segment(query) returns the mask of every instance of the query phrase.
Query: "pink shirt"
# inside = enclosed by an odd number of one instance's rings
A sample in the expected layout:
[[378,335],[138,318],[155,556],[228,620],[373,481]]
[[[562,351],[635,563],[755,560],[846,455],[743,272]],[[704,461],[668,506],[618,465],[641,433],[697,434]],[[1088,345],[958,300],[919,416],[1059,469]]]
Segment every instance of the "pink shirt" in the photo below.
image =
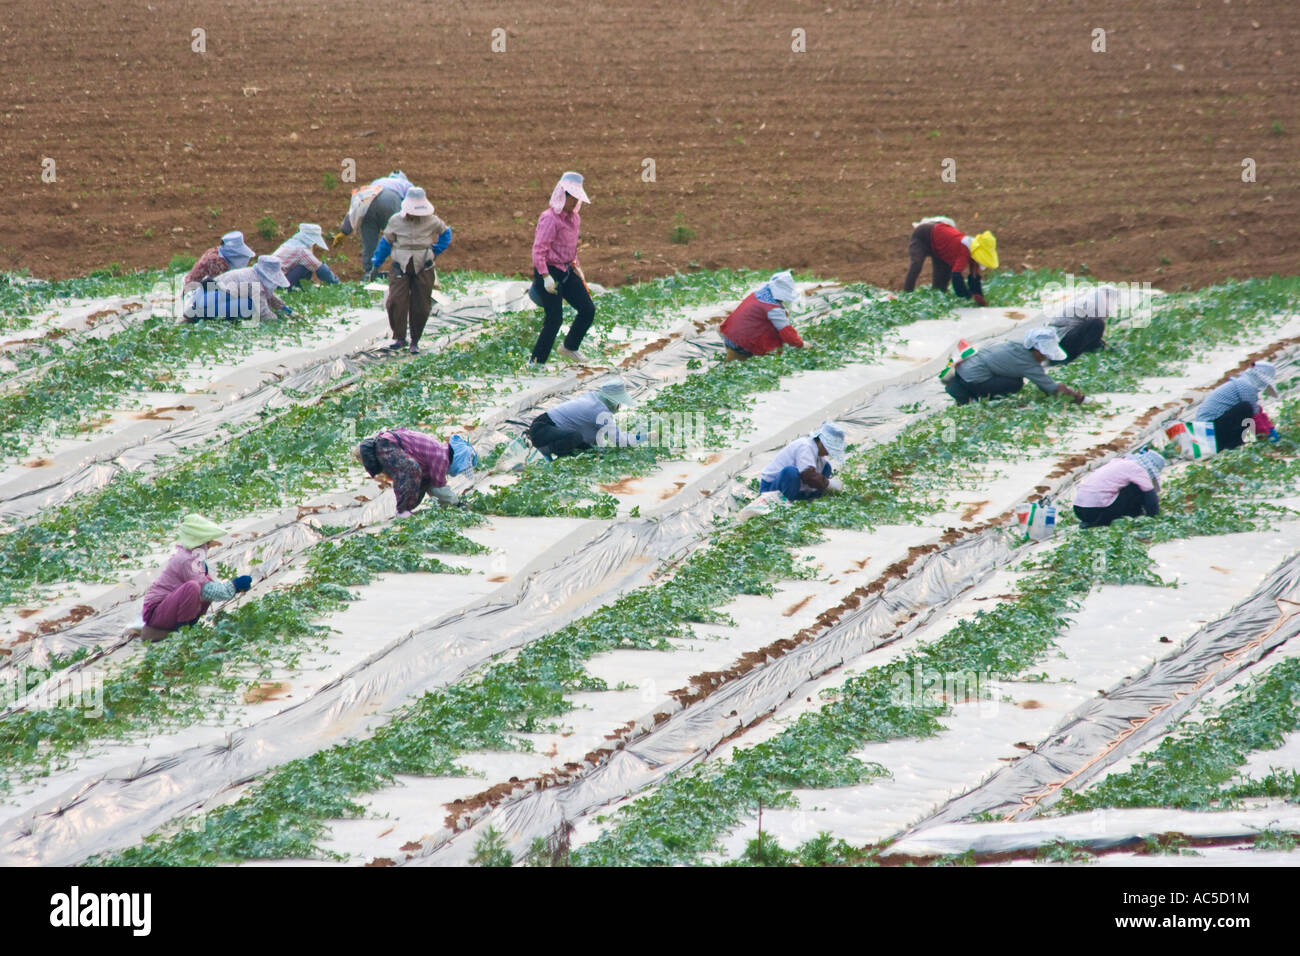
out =
[[1108,462],[1086,476],[1080,483],[1073,504],[1080,507],[1102,508],[1112,504],[1122,489],[1130,483],[1134,483],[1144,492],[1153,490],[1155,485],[1146,470],[1139,462],[1127,457],[1119,457]]
[[189,549],[179,544],[159,577],[147,590],[143,602],[145,616],[175,589],[190,581],[196,581],[202,584],[212,580],[206,570],[207,548]]
[[532,261],[537,272],[543,276],[547,274],[549,264],[564,268],[575,261],[581,221],[580,215],[576,210],[568,213],[557,213],[548,207],[539,217],[532,249]]
[[283,273],[287,274],[292,266],[300,264],[306,268],[313,276],[323,263],[314,254],[311,248],[306,246],[299,242],[290,239],[277,248],[273,255],[280,260]]
[[446,486],[450,459],[448,443],[411,429],[400,428],[384,432],[379,435],[395,435],[403,450],[420,463],[424,476],[435,487]]

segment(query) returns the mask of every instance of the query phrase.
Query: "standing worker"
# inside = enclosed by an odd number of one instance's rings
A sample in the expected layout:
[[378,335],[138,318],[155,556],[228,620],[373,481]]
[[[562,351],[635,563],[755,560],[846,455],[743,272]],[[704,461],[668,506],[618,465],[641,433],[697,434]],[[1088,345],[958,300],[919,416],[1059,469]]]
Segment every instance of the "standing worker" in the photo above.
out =
[[786,308],[798,295],[790,270],[774,274],[769,281],[745,298],[720,326],[719,333],[726,348],[726,358],[731,360],[766,354],[787,345],[802,349],[804,342],[790,321]]
[[784,447],[763,470],[760,477],[760,493],[779,490],[787,501],[807,500],[831,492],[841,491],[843,487],[841,479],[832,476],[832,462],[841,467],[845,459],[845,434],[841,426],[833,422],[825,422],[813,433],[796,439]]
[[1159,475],[1167,463],[1161,454],[1146,448],[1130,455],[1115,458],[1085,476],[1080,483],[1075,497],[1073,509],[1083,528],[1107,526],[1120,517],[1156,516],[1159,512]]
[[1251,367],[1213,390],[1201,404],[1194,417],[1196,421],[1213,423],[1216,450],[1221,451],[1239,447],[1244,444],[1246,434],[1267,435],[1273,442],[1281,439],[1274,425],[1259,403],[1260,393],[1267,389],[1276,394],[1274,384],[1277,369],[1269,362],[1255,362]]
[[297,233],[277,248],[273,255],[279,259],[290,288],[297,288],[300,282],[315,276],[325,284],[338,284],[339,280],[333,274],[329,267],[312,253],[313,246],[328,248],[319,225],[312,223],[301,223]]
[[[913,291],[927,257],[932,260],[932,287],[945,292],[951,281],[955,295],[962,298],[972,297],[978,306],[985,306],[986,302],[982,293],[982,267],[995,269],[999,266],[995,238],[992,232],[986,231],[974,237],[967,236],[956,228],[952,220],[945,217],[930,217],[915,224],[909,244],[910,263],[903,287],[905,292]],[[969,286],[961,273],[969,269]]]
[[412,186],[411,180],[400,170],[395,170],[389,176],[376,179],[369,184],[353,191],[348,211],[332,239],[331,248],[337,248],[347,236],[360,231],[362,246],[362,268],[368,269],[381,233],[388,222],[399,210],[403,199]]
[[595,308],[577,257],[577,249],[581,224],[580,205],[590,202],[585,192],[582,174],[566,170],[554,188],[547,209],[539,215],[532,249],[533,283],[528,295],[545,310],[544,324],[532,351],[529,365],[546,364],[562,321],[563,301],[576,308],[577,314],[557,352],[566,360],[581,363],[587,362],[579,347],[594,318]]
[[372,276],[390,255],[393,263],[386,300],[387,311],[394,340],[388,349],[397,350],[407,346],[408,323],[410,332],[409,349],[412,355],[420,354],[418,345],[432,308],[432,294],[437,281],[435,258],[448,248],[452,239],[452,230],[437,215],[423,188],[411,187],[402,201],[399,212],[388,220],[371,261],[370,272]]
[[459,497],[447,485],[447,477],[471,473],[478,463],[477,453],[461,435],[454,435],[447,443],[420,432],[404,428],[382,431],[354,447],[353,454],[372,478],[382,473],[392,480],[399,518],[409,517],[426,495],[433,497],[442,507],[459,504]]
[[225,583],[214,581],[209,574],[207,559],[209,549],[220,545],[219,539],[228,532],[199,514],[190,514],[181,523],[179,536],[180,542],[158,579],[147,590],[143,603],[144,639],[152,641],[161,640],[181,627],[193,624],[208,610],[212,601],[226,600],[251,588],[251,575],[240,575]]
[[207,285],[218,276],[232,269],[245,267],[252,259],[255,253],[245,242],[242,232],[232,231],[223,235],[220,244],[204,252],[186,275],[184,285],[188,288],[194,285]]
[[1063,395],[1080,404],[1085,396],[1080,392],[1051,378],[1041,364],[1050,359],[1059,361],[1065,359],[1065,352],[1061,349],[1056,330],[1050,326],[1031,329],[1022,342],[1005,341],[981,350],[956,364],[945,385],[947,393],[963,406],[973,399],[1016,393],[1023,387],[1026,378],[1032,381],[1045,393]]
[[629,435],[614,424],[614,414],[620,406],[629,407],[635,403],[621,380],[615,380],[542,413],[529,425],[528,436],[534,447],[549,458],[568,456],[585,449],[601,446],[624,447],[641,444],[646,440],[640,433]]

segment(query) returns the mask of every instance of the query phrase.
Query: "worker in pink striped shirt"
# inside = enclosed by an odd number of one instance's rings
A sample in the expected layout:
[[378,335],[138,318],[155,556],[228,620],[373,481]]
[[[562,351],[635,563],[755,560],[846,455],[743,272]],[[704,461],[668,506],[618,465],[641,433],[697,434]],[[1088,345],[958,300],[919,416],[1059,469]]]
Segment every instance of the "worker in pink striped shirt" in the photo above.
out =
[[313,253],[313,246],[328,248],[320,224],[300,223],[298,232],[279,246],[273,254],[279,260],[290,287],[297,288],[301,282],[315,276],[326,284],[335,284],[339,282],[328,266]]
[[577,314],[557,352],[567,360],[584,364],[586,358],[579,350],[583,338],[593,322],[595,309],[577,258],[577,249],[581,224],[580,205],[589,201],[584,189],[582,174],[569,171],[564,173],[554,188],[547,208],[538,219],[532,251],[534,276],[529,295],[545,312],[544,324],[533,349],[529,364],[541,365],[547,361],[562,321],[563,301],[576,308]]

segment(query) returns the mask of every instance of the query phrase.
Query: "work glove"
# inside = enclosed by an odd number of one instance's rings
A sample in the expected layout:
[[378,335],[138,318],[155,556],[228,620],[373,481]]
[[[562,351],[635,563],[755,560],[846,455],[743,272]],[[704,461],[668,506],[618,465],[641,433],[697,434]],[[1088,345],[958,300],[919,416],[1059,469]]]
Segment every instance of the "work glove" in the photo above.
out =
[[459,497],[451,488],[445,486],[435,487],[431,490],[430,495],[437,501],[439,505],[445,507],[459,505]]
[[252,578],[250,575],[241,575],[234,578],[231,582],[237,592],[243,593],[251,590]]
[[396,513],[396,518],[407,518],[411,516],[411,511],[400,511]]
[[986,307],[987,303],[984,296],[979,293],[975,293],[972,297],[976,304],[981,307]]
[[1281,436],[1276,427],[1269,429],[1268,437],[1270,441],[1275,443],[1280,441]]
[[331,238],[331,249],[336,249],[346,238],[345,234],[341,232],[335,232]]
[[843,481],[838,477],[830,477],[828,480],[828,489],[832,492],[839,492],[843,490]]
[[281,309],[281,315],[285,317],[292,317],[294,314],[293,310],[290,307],[286,306]]
[[543,286],[547,293],[554,295],[556,292],[556,282],[553,276],[548,273],[543,280]]

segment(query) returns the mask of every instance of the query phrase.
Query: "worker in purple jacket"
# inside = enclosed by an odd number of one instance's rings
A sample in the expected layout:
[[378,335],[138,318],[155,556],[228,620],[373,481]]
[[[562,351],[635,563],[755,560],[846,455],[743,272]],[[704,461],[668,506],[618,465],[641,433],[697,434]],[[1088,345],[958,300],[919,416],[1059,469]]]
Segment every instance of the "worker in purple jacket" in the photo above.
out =
[[372,478],[382,473],[392,480],[399,518],[409,517],[427,494],[444,507],[459,504],[459,498],[447,485],[447,477],[471,473],[478,462],[477,453],[461,435],[454,435],[447,443],[413,429],[400,428],[382,431],[354,447],[353,454]]
[[1081,481],[1074,499],[1074,512],[1083,528],[1107,526],[1120,517],[1156,516],[1159,512],[1159,475],[1167,463],[1162,455],[1152,450],[1143,449],[1133,454],[1113,459],[1090,473]]
[[145,626],[141,634],[144,639],[154,641],[161,640],[179,628],[193,624],[208,610],[212,601],[230,599],[237,593],[251,589],[251,575],[240,575],[228,582],[217,582],[210,576],[207,560],[209,548],[219,545],[218,539],[226,534],[225,530],[201,515],[191,513],[182,522],[179,535],[180,542],[164,569],[145,593],[142,616]]

